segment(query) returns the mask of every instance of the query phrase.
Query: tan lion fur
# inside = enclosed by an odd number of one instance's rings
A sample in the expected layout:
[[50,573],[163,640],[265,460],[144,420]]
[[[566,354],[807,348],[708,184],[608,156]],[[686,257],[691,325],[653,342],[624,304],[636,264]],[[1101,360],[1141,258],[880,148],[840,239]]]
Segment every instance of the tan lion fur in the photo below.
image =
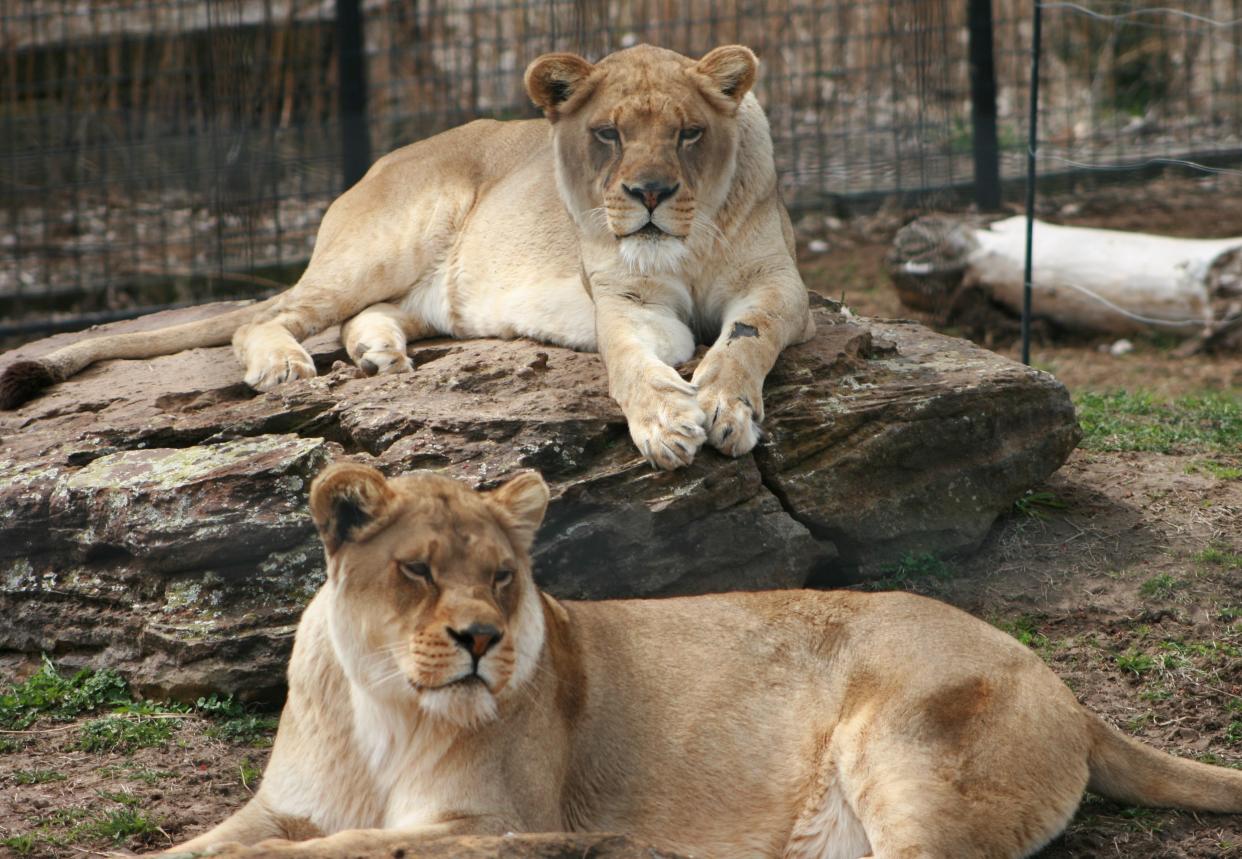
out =
[[[636,445],[656,467],[671,468],[689,463],[705,440],[731,456],[748,452],[760,438],[763,381],[782,348],[813,333],[806,293],[795,265],[792,232],[778,193],[768,124],[750,89],[758,62],[744,46],[719,47],[697,62],[670,51],[639,45],[592,64],[571,54],[545,55],[526,70],[527,90],[548,119],[505,122],[479,120],[393,152],[381,159],[326,211],[308,268],[295,286],[274,299],[218,317],[149,333],[109,336],[81,341],[40,359],[15,364],[0,381],[0,407],[11,408],[97,360],[146,357],[232,341],[247,384],[262,391],[317,372],[300,341],[338,322],[350,357],[369,373],[408,373],[407,341],[428,336],[530,338],[603,354],[612,394],[622,407]],[[688,383],[672,367],[690,358],[697,342],[713,345]]]
[[[419,839],[445,835],[575,830],[626,832],[670,851],[702,857],[784,857],[788,859],[961,859],[1029,856],[1065,828],[1087,787],[1123,801],[1209,811],[1242,811],[1242,773],[1174,758],[1126,737],[1081,707],[1067,687],[1029,649],[989,625],[936,601],[905,594],[793,591],[609,602],[561,602],[537,591],[528,552],[549,496],[541,478],[528,472],[484,494],[429,472],[388,481],[374,469],[350,464],[331,466],[312,485],[312,513],[327,546],[328,579],[302,617],[289,670],[289,694],[264,780],[249,804],[212,830],[176,849],[196,851],[235,841],[220,857],[344,857],[365,850],[414,855]],[[492,625],[499,634],[471,677],[479,641],[457,633],[476,624]]]

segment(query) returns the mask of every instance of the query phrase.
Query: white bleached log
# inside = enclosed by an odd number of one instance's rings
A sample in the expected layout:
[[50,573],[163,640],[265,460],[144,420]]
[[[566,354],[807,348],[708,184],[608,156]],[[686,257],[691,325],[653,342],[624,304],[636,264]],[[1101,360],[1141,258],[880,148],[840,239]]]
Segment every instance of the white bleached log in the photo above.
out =
[[[1033,315],[1072,329],[1120,334],[1161,329],[1187,335],[1198,335],[1213,324],[1217,286],[1212,276],[1221,261],[1242,251],[1242,238],[1199,240],[1035,222],[1032,291]],[[943,218],[923,218],[902,229],[889,256],[890,270],[906,303],[924,310],[936,310],[937,296],[947,302],[959,286],[980,286],[998,303],[1018,315],[1021,311],[1024,275],[1025,217],[1017,216],[982,226]]]

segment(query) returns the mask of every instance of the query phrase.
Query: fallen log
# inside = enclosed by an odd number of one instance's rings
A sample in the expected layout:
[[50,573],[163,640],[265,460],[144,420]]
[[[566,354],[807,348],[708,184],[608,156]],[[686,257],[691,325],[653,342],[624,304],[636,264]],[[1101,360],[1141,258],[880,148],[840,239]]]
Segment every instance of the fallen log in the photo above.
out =
[[[1242,237],[1223,239],[1188,239],[1109,230],[1052,225],[1036,221],[1034,227],[1032,291],[1032,315],[1066,329],[1113,334],[1165,331],[1196,338],[1206,346],[1237,346],[1237,319],[1242,316]],[[913,309],[935,314],[947,321],[962,306],[964,294],[981,290],[990,300],[1015,316],[1021,312],[1024,277],[1025,218],[1018,216],[990,223],[931,215],[914,221],[898,232],[886,261],[902,302]]]

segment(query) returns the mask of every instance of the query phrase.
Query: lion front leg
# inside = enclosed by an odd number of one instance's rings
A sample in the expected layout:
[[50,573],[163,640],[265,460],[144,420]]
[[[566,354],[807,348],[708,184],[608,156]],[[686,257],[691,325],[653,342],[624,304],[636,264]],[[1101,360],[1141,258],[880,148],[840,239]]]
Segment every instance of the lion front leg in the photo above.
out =
[[808,339],[813,332],[805,288],[791,261],[753,271],[745,292],[727,306],[720,334],[695,371],[692,381],[696,387],[698,402],[704,413],[708,443],[726,455],[741,456],[752,450],[761,438],[764,415],[762,392],[764,382],[781,351],[787,346]]
[[685,362],[692,356],[695,344],[693,335],[672,303],[661,303],[634,291],[614,293],[596,288],[594,292],[599,350],[607,368],[610,393],[625,414],[632,440],[646,459],[656,468],[670,470],[690,464],[706,437],[703,412],[697,401],[695,388],[681,378],[672,365]]
[[171,857],[202,854],[217,849],[237,849],[243,845],[254,844],[270,838],[289,836],[291,827],[290,822],[269,810],[260,794],[253,798],[244,806],[217,826],[170,849],[166,854]]

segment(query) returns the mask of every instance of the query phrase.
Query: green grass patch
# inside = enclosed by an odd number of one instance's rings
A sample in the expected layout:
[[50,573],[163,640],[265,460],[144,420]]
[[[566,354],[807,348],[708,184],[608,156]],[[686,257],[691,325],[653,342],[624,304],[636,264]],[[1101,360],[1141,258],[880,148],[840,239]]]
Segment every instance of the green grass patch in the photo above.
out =
[[43,821],[44,824],[56,827],[66,827],[75,826],[91,816],[88,809],[76,806],[72,806],[53,810],[46,815]]
[[1194,560],[1206,565],[1221,567],[1227,570],[1233,570],[1242,569],[1242,554],[1217,546],[1209,546],[1194,556]]
[[1202,473],[1207,474],[1219,480],[1229,481],[1242,479],[1242,466],[1213,460],[1200,460],[1187,465],[1184,470],[1188,474]]
[[97,790],[97,795],[104,799],[114,802],[124,806],[136,806],[140,801],[140,797],[125,790],[101,790]]
[[0,846],[7,848],[17,855],[27,855],[33,852],[37,843],[35,837],[29,833],[11,836],[0,840]]
[[993,621],[993,625],[1017,639],[1020,643],[1037,650],[1042,650],[1048,647],[1049,643],[1048,638],[1036,629],[1036,619],[1026,614],[1012,619],[1001,619]]
[[1202,763],[1233,769],[1242,770],[1242,762],[1238,762],[1225,759],[1210,752],[1197,755],[1195,759]]
[[107,716],[87,722],[80,730],[77,746],[80,750],[88,752],[121,752],[128,753],[140,748],[164,746],[179,727],[179,720],[165,715],[124,714]]
[[270,745],[278,723],[278,717],[257,712],[235,700],[231,695],[222,698],[214,694],[206,698],[199,698],[195,705],[195,710],[213,720],[213,724],[204,731],[207,736],[237,744],[258,747]]
[[1114,661],[1117,666],[1123,670],[1141,676],[1151,671],[1156,665],[1156,660],[1148,654],[1130,649],[1115,656]]
[[89,808],[74,806],[54,810],[35,819],[31,830],[0,841],[0,845],[19,855],[31,853],[37,850],[44,853],[52,852],[56,855],[70,855],[67,849],[82,845],[106,842],[114,848],[131,839],[149,843],[160,832],[159,821],[140,809],[141,797],[122,791],[98,791],[99,798],[119,807],[109,808]]
[[1068,506],[1067,502],[1060,498],[1054,493],[1045,491],[1037,492],[1029,490],[1013,503],[1013,511],[1015,515],[1044,519],[1055,511],[1065,510]]
[[107,714],[83,724],[78,733],[77,748],[90,752],[116,751],[129,752],[139,748],[164,745],[179,725],[176,718],[189,710],[179,705],[133,700],[123,679],[113,670],[81,670],[72,675],[63,674],[45,655],[39,671],[23,682],[9,687],[0,697],[0,727],[11,730],[24,730],[42,717],[68,721],[83,715],[103,711]]
[[94,711],[104,706],[128,702],[129,698],[124,681],[116,672],[108,670],[96,671],[82,670],[70,677],[60,674],[48,658],[44,657],[40,670],[22,683],[11,686],[0,696],[0,727],[10,730],[24,730],[41,717],[48,716],[60,719],[70,719],[80,714]]
[[1172,691],[1165,687],[1161,686],[1154,686],[1143,690],[1138,694],[1142,700],[1154,702],[1159,702],[1168,700],[1173,697]]
[[1148,392],[1082,392],[1075,396],[1078,418],[1084,434],[1081,446],[1090,450],[1108,451],[1201,452],[1223,451],[1234,453],[1242,442],[1242,397],[1236,392],[1205,392],[1172,399],[1160,399]]
[[101,775],[114,782],[124,779],[131,782],[137,782],[147,785],[155,785],[167,779],[176,777],[176,773],[168,770],[160,770],[144,766],[132,760],[127,760],[118,764],[101,767],[96,771]]
[[1139,588],[1139,593],[1144,599],[1153,600],[1161,600],[1170,598],[1183,584],[1180,580],[1168,574],[1159,574],[1144,581]]
[[1221,662],[1226,665],[1231,664],[1236,660],[1242,659],[1242,649],[1236,645],[1227,641],[1213,640],[1188,642],[1177,639],[1165,639],[1159,644],[1162,650],[1175,653],[1186,659],[1197,658]]
[[874,591],[895,590],[921,590],[930,584],[933,590],[936,584],[951,579],[955,574],[953,568],[932,553],[919,553],[907,552],[895,563],[881,567],[879,578],[865,585],[865,589]]
[[127,806],[106,813],[79,827],[73,833],[76,841],[83,836],[120,843],[130,838],[149,836],[158,833],[159,829],[157,822],[142,811],[133,807]]
[[1133,830],[1153,834],[1160,832],[1164,827],[1165,823],[1160,812],[1148,808],[1136,807],[1128,807],[1120,810],[1119,816],[1128,822],[1129,827]]
[[262,769],[254,764],[249,758],[244,758],[239,767],[239,777],[244,788],[251,790],[251,785],[259,779],[262,775]]
[[20,769],[13,772],[11,778],[16,784],[25,785],[41,784],[65,780],[68,776],[55,770],[43,769]]

